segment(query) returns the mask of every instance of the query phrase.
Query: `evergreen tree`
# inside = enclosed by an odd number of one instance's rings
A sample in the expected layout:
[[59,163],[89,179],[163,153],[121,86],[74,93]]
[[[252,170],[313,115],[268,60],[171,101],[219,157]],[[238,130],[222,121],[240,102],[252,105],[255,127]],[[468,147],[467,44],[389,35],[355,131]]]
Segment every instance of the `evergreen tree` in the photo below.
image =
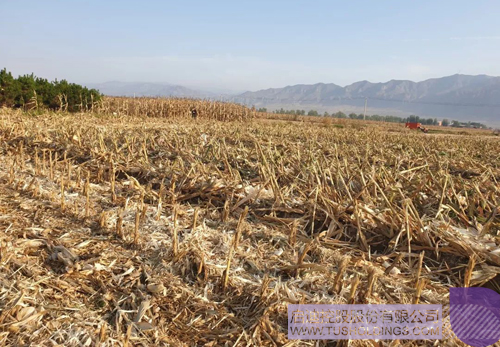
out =
[[39,78],[32,74],[20,76],[16,79],[4,68],[0,73],[0,106],[13,107],[22,107],[29,110],[35,106],[56,110],[61,108],[61,98],[65,100],[66,108],[69,112],[83,111],[92,107],[92,102],[98,102],[102,96],[97,90],[87,88],[77,84],[67,82],[66,80],[49,82],[47,79]]

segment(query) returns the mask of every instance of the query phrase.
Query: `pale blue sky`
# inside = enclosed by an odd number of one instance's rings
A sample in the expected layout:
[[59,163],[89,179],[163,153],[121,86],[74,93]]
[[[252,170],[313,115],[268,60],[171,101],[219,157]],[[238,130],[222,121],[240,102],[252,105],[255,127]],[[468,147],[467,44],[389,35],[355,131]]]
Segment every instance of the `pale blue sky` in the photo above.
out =
[[213,88],[240,91],[305,83],[332,82],[343,86],[359,80],[379,82],[395,79],[411,79],[416,81],[458,73],[500,75],[500,1],[463,0],[418,0],[282,1],[241,0],[225,1],[16,1],[0,0],[0,67],[6,67],[16,75],[33,72],[37,75],[51,79],[62,78],[81,83],[103,82],[113,80],[172,83],[207,89]]

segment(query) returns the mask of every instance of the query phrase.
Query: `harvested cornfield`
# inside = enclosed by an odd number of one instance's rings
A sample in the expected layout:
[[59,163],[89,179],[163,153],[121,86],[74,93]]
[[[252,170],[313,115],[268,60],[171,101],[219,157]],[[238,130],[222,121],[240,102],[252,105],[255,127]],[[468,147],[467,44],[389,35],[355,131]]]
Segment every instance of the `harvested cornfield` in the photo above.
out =
[[[428,303],[448,305],[448,287],[484,285],[498,290],[500,206],[500,138],[459,136],[435,136],[412,132],[389,132],[381,127],[360,127],[347,121],[343,127],[320,123],[272,122],[256,119],[245,122],[214,122],[212,118],[142,118],[127,116],[59,115],[28,116],[5,111],[0,120],[0,345],[132,346],[326,346],[327,342],[287,340],[287,303]],[[362,340],[327,344],[342,346],[432,346],[435,342]],[[454,336],[447,336],[439,346],[463,346]]]
[[102,101],[98,103],[93,111],[103,114],[115,114],[119,116],[149,117],[170,118],[182,118],[191,117],[191,109],[196,109],[200,118],[223,121],[242,120],[253,118],[256,114],[255,109],[251,109],[242,105],[218,101],[210,101],[197,99],[179,98],[162,98],[140,97],[136,98],[122,97],[112,97],[106,96]]

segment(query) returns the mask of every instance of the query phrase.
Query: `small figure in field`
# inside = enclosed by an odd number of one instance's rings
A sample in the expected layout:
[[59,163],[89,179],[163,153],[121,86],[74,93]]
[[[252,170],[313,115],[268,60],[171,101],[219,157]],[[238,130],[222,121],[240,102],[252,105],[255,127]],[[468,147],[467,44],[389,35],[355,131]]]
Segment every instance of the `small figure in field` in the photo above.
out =
[[194,107],[191,111],[191,114],[193,119],[197,119],[198,113],[196,109]]

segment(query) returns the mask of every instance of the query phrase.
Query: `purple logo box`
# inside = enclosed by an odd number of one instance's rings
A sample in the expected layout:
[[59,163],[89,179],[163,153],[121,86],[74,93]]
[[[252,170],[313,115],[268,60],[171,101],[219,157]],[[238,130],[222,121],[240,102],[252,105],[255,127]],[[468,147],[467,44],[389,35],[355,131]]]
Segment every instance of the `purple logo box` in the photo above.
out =
[[471,288],[450,288],[450,322],[452,330],[461,341],[471,346],[478,347],[483,347],[492,345],[500,340],[500,295],[491,289],[479,287],[473,287]]
[[429,305],[425,304],[411,305],[396,304],[392,305],[350,305],[346,304],[340,305],[304,304],[288,304],[288,338],[298,340],[306,339],[351,340],[369,339],[390,340],[398,339],[411,340],[437,340],[442,338],[442,305]]

